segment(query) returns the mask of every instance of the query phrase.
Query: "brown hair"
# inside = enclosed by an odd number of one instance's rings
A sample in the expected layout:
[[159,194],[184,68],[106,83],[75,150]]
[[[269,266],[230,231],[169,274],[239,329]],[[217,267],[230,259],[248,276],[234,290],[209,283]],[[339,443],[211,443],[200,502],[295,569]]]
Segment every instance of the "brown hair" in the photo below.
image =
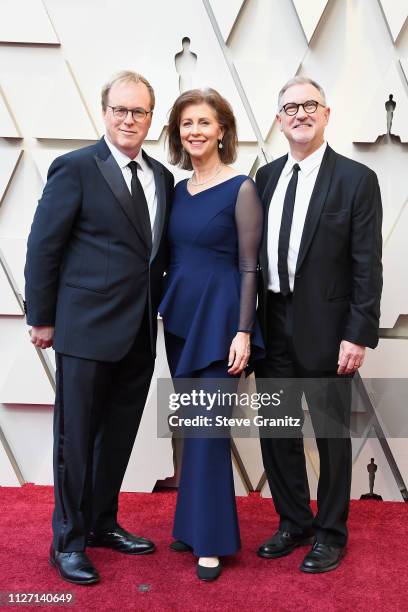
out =
[[190,105],[195,105],[206,103],[215,111],[218,122],[224,131],[222,142],[223,148],[219,149],[219,155],[222,163],[229,164],[236,160],[237,145],[238,141],[237,136],[237,131],[235,118],[230,104],[214,89],[208,88],[203,90],[197,89],[190,90],[183,93],[177,98],[170,112],[167,134],[169,149],[169,160],[171,164],[178,165],[182,168],[188,170],[192,169],[191,159],[189,155],[184,149],[181,143],[180,136],[180,121],[183,110]]
[[148,81],[140,74],[136,72],[130,71],[120,71],[112,76],[110,80],[103,86],[101,93],[101,102],[103,111],[106,111],[109,93],[112,86],[117,82],[124,82],[143,83],[147,88],[149,92],[151,100],[151,110],[153,110],[155,105],[155,96],[154,91],[152,87]]

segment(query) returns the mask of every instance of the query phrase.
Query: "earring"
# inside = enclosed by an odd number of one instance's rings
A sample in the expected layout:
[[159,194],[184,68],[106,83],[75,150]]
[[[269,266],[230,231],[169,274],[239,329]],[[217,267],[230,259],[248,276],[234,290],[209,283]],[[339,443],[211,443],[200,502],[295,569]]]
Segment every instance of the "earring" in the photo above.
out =
[[218,143],[218,147],[219,149],[223,149],[223,145],[222,140],[219,140]]

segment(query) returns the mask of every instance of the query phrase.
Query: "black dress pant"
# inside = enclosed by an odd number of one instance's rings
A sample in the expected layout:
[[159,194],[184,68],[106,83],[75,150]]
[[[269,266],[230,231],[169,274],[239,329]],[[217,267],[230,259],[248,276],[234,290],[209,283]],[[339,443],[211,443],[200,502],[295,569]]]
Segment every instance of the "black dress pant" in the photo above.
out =
[[86,538],[89,531],[107,530],[117,525],[118,496],[142,415],[154,367],[154,360],[151,353],[148,320],[146,315],[132,348],[124,358],[114,363],[88,360],[61,354],[56,354],[57,368],[57,383],[54,419],[54,485],[55,507],[53,517],[54,546],[56,550],[66,552],[83,551],[86,545]]
[[335,371],[312,371],[304,369],[297,361],[293,346],[293,314],[292,293],[288,297],[268,292],[268,336],[266,340],[266,358],[256,365],[256,374],[259,379],[293,379],[293,385],[290,381],[282,382],[284,390],[280,412],[303,422],[302,395],[304,394],[315,433],[320,462],[320,474],[317,493],[318,512],[314,518],[310,506],[310,496],[307,476],[302,433],[299,428],[292,436],[261,437],[261,446],[264,465],[276,510],[280,516],[280,529],[297,534],[304,533],[316,536],[317,541],[333,546],[345,546],[347,539],[347,522],[350,494],[352,459],[349,432],[351,401],[351,378],[338,377]]

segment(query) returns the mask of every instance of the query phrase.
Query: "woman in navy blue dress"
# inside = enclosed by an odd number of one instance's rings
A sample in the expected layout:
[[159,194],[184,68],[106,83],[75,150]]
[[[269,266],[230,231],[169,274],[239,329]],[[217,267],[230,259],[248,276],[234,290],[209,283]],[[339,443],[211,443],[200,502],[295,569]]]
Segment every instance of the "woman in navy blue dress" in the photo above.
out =
[[[228,102],[213,89],[188,91],[179,96],[171,110],[168,131],[170,162],[194,171],[191,178],[178,183],[169,223],[170,262],[165,293],[159,311],[163,318],[168,362],[173,379],[186,378],[199,379],[203,389],[210,379],[238,379],[251,358],[262,357],[263,344],[255,317],[257,282],[257,261],[262,232],[263,211],[252,179],[237,173],[228,165],[235,160],[237,141],[235,118]],[[170,547],[177,551],[192,551],[198,557],[197,574],[201,580],[214,580],[221,572],[220,556],[235,554],[240,547],[230,449],[230,439],[198,436],[184,438],[181,475],[173,533],[176,540]]]

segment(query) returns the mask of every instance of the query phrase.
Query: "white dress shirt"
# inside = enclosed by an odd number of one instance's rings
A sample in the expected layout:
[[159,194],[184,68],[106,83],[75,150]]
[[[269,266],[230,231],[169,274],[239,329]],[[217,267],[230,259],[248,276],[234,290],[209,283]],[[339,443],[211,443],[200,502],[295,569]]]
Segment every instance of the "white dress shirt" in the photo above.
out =
[[317,176],[327,145],[326,141],[316,151],[303,160],[298,162],[289,153],[287,161],[280,176],[270,204],[268,216],[268,228],[267,245],[269,278],[268,289],[276,293],[280,292],[280,287],[278,269],[278,245],[284,200],[287,188],[292,175],[294,164],[298,163],[299,167],[297,188],[289,243],[288,258],[289,284],[291,292],[293,291],[295,274],[300,245],[307,211]]
[[155,182],[154,177],[154,173],[143,157],[142,153],[142,149],[140,149],[138,154],[134,160],[130,158],[117,149],[109,140],[106,134],[104,137],[105,141],[121,170],[130,194],[131,192],[131,186],[132,172],[128,165],[131,161],[136,161],[137,165],[137,175],[140,181],[145,194],[149,212],[152,234],[152,238],[154,238],[153,231],[157,208],[157,199]]

